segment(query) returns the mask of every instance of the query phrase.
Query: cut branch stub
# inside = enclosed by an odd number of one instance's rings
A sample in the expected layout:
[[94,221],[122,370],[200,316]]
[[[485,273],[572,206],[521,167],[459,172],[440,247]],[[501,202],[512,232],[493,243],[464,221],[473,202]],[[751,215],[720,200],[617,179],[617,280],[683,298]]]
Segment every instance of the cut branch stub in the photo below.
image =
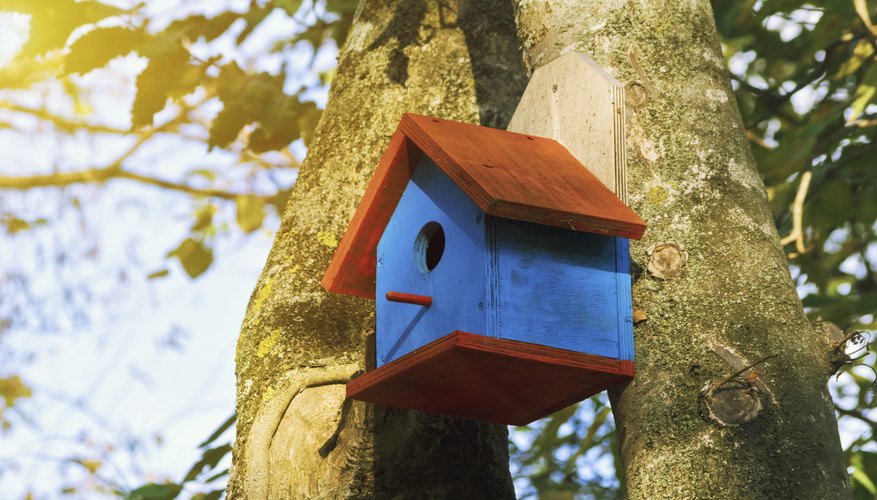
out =
[[639,82],[631,82],[625,85],[626,95],[628,104],[634,109],[637,110],[644,106],[649,100],[648,90],[644,85]]
[[746,380],[735,379],[727,382],[716,388],[711,388],[712,382],[708,384],[703,391],[701,400],[708,418],[721,426],[728,427],[737,426],[748,422],[760,414],[763,408],[758,389]]
[[652,276],[664,280],[675,279],[681,275],[688,258],[687,254],[682,246],[674,242],[662,242],[650,246],[647,251],[649,258],[647,269]]

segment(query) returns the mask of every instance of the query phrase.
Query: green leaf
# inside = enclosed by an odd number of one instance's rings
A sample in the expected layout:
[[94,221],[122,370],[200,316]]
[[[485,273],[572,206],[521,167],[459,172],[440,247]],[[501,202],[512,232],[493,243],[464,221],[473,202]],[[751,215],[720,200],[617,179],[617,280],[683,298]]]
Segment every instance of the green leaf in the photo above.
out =
[[241,45],[262,21],[270,14],[273,9],[272,5],[267,7],[257,8],[250,8],[244,16],[247,23],[247,25],[238,36],[236,40],[237,45]]
[[231,443],[226,443],[226,444],[213,448],[208,449],[203,452],[200,460],[194,464],[185,477],[183,483],[195,480],[205,469],[210,470],[216,467],[220,460],[232,451],[232,447]]
[[220,99],[224,102],[228,102],[237,98],[246,84],[248,75],[234,62],[221,67],[217,82],[217,93]]
[[869,12],[868,5],[866,0],[853,0],[854,7],[856,12],[859,16],[863,23],[869,31],[873,34],[877,34],[877,31],[872,23]]
[[92,30],[76,40],[71,47],[65,62],[65,72],[85,74],[93,70],[104,66],[115,57],[123,56],[134,50],[146,38],[141,32],[123,27],[113,27]]
[[246,233],[250,233],[257,230],[262,226],[264,218],[266,214],[264,200],[253,196],[238,196],[236,199],[236,216],[239,227]]
[[105,18],[123,13],[122,9],[94,1],[54,0],[0,0],[0,11],[20,12],[31,15],[30,28],[30,36],[21,49],[21,56],[28,57],[36,56],[58,48],[62,48],[74,30],[80,26],[97,22]]
[[232,413],[232,415],[225,421],[204,441],[198,445],[199,449],[207,446],[217,439],[229,428],[233,425],[236,420],[236,413]]
[[193,496],[191,500],[217,500],[221,497],[224,492],[225,494],[225,489],[219,489],[206,493],[200,493]]
[[32,396],[32,392],[30,388],[24,384],[19,375],[12,375],[4,378],[0,378],[0,398],[2,398],[6,407],[9,408],[13,407],[18,399],[28,398]]
[[283,9],[289,16],[294,16],[303,3],[302,0],[275,0],[274,5],[278,7]]
[[204,483],[210,483],[214,481],[223,477],[228,476],[230,469],[227,468],[212,475],[203,480]]
[[211,151],[214,147],[224,147],[228,145],[236,139],[245,125],[252,122],[252,117],[247,108],[241,105],[235,105],[231,103],[226,103],[225,107],[218,113],[211,125],[209,133],[208,147]]
[[213,251],[202,242],[191,238],[187,238],[178,247],[167,254],[168,257],[177,257],[187,274],[192,278],[196,278],[205,272],[213,262]]
[[859,118],[863,113],[868,105],[871,104],[877,94],[877,65],[872,65],[867,71],[856,89],[855,95],[851,106],[852,112],[848,120],[848,124]]
[[212,181],[216,179],[217,175],[215,171],[210,169],[194,169],[187,172],[186,177],[202,177],[208,181]]
[[47,224],[48,220],[44,218],[40,218],[29,221],[20,218],[10,213],[0,215],[0,226],[4,226],[8,233],[13,235],[23,231]]
[[[858,490],[857,485],[868,492],[872,499],[877,493],[877,486],[874,482],[875,467],[875,454],[860,450],[852,454],[850,462],[852,470],[851,477],[853,481],[854,490]],[[867,389],[860,389],[860,394],[867,391]],[[870,381],[868,381],[865,386],[870,387]]]
[[868,40],[863,39],[858,42],[854,48],[852,56],[842,62],[833,78],[838,79],[845,78],[855,73],[862,65],[866,61],[871,57],[874,52],[874,48]]
[[[834,226],[841,225],[850,220],[854,214],[853,199],[849,182],[845,178],[835,177],[826,181],[813,200],[808,200],[805,216],[805,222],[809,222],[817,226],[821,229],[828,229]],[[831,231],[825,231],[826,234]]]
[[225,106],[212,123],[208,144],[210,148],[226,146],[237,138],[245,125],[258,121],[259,126],[250,137],[249,148],[257,152],[262,152],[282,147],[298,137],[299,131],[297,126],[298,116],[301,110],[297,97],[285,95],[283,91],[283,76],[265,73],[247,74],[234,63],[222,67],[218,78],[217,93]]
[[759,170],[767,185],[782,182],[795,172],[799,171],[808,165],[812,159],[812,153],[820,133],[825,126],[824,122],[796,128],[794,132],[778,139],[780,144],[776,149],[770,150],[755,149],[753,152],[757,159]]
[[165,268],[166,269],[162,269],[155,271],[152,272],[147,275],[147,279],[151,280],[160,278],[165,277],[169,275],[169,270]]
[[191,228],[193,232],[201,231],[211,225],[213,220],[213,217],[216,211],[216,207],[211,204],[200,206],[196,211],[196,218]]
[[175,21],[169,26],[169,30],[174,31],[180,30],[188,38],[193,41],[197,41],[201,38],[208,42],[213,41],[227,31],[236,20],[240,19],[242,15],[235,12],[227,11],[211,18],[207,18],[202,15],[196,15],[180,20]]
[[134,490],[129,493],[126,498],[129,500],[171,500],[176,498],[182,490],[182,485],[171,483],[162,484],[150,483]]
[[169,98],[177,98],[192,92],[199,84],[203,73],[201,67],[189,65],[190,56],[187,50],[180,48],[171,51],[156,59],[151,60],[148,66],[137,78],[137,91],[132,110],[132,126],[136,128],[152,125],[154,115],[164,108]]
[[286,146],[301,135],[299,120],[302,108],[295,97],[287,97],[282,99],[282,103],[259,118],[259,127],[250,135],[247,146],[252,151],[258,153],[279,149]]

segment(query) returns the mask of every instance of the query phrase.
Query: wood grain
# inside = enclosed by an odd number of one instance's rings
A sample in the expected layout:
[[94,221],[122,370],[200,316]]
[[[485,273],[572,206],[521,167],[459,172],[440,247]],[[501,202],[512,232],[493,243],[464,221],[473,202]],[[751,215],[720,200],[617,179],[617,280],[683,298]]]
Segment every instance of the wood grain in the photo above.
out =
[[522,342],[492,338],[459,331],[455,331],[399,359],[351,380],[347,385],[347,397],[371,403],[515,425],[524,425],[633,377],[633,362],[579,353]]

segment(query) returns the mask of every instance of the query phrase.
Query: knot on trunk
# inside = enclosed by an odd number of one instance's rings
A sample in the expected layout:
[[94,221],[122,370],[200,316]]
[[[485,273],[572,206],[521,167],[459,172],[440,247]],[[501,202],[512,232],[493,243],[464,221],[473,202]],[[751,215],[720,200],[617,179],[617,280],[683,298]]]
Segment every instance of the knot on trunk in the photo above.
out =
[[741,425],[755,418],[763,409],[758,389],[746,380],[731,380],[714,389],[710,389],[711,383],[705,388],[701,399],[705,414],[709,419],[723,427],[728,427]]
[[678,278],[682,273],[688,258],[687,254],[683,247],[679,244],[674,242],[661,242],[653,245],[648,248],[647,253],[649,257],[647,268],[650,274],[655,277],[664,280],[668,280]]

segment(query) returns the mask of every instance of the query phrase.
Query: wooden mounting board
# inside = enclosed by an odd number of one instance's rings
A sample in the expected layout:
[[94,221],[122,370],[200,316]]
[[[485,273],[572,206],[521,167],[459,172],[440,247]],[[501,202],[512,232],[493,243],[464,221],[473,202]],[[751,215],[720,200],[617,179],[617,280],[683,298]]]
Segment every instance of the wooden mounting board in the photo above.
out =
[[514,425],[524,425],[632,378],[634,374],[634,363],[516,341],[497,339],[459,331],[455,331],[399,359],[351,380],[347,385],[347,397],[376,404]]
[[536,135],[551,138],[563,145],[602,182],[612,190],[623,201],[627,203],[625,135],[625,94],[623,85],[604,70],[587,55],[573,51],[565,54],[541,66],[535,70],[508,127],[509,131]]

